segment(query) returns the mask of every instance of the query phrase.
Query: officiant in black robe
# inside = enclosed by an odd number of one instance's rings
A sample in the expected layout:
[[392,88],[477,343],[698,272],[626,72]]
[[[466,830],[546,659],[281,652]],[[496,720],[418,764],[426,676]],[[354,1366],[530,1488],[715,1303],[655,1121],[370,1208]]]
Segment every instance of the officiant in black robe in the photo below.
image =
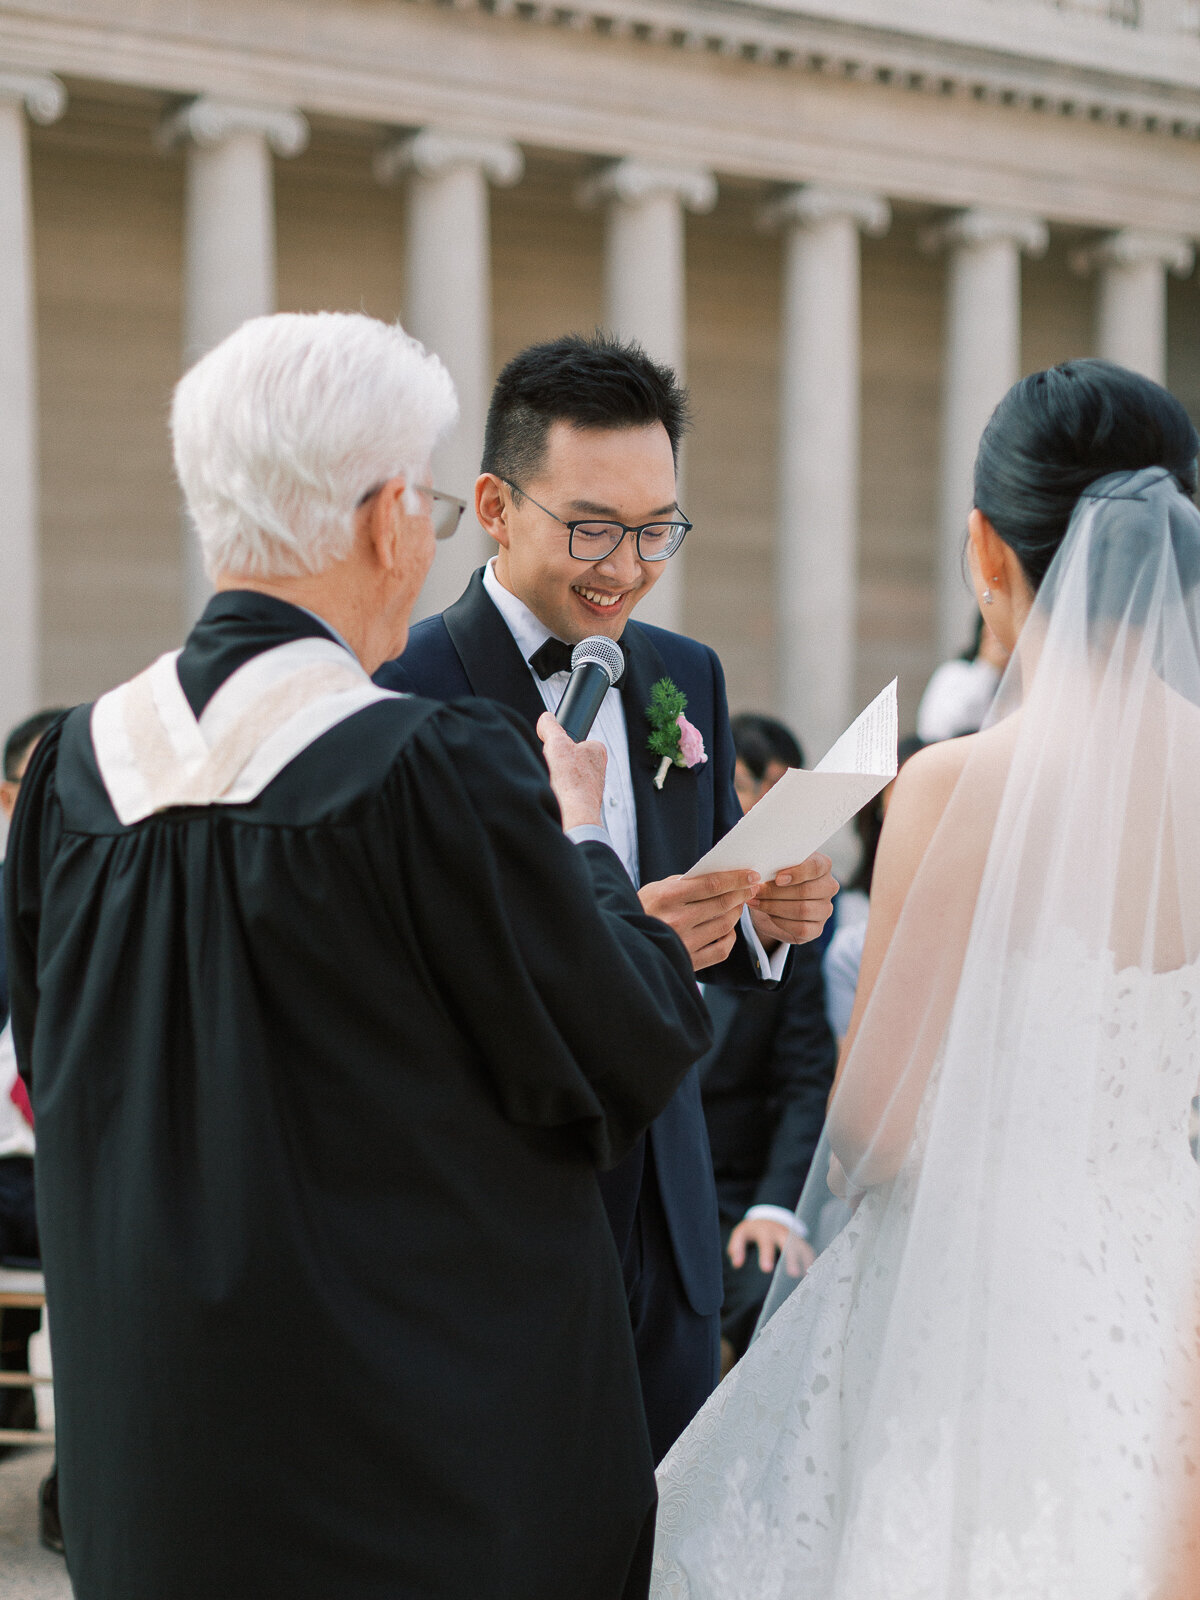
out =
[[709,1033],[684,946],[646,913],[599,826],[603,754],[546,728],[554,793],[537,742],[515,716],[482,700],[455,708],[377,690],[366,674],[399,647],[447,505],[426,486],[428,455],[452,404],[443,369],[400,331],[358,317],[275,317],[248,324],[183,379],[173,409],[176,462],[219,591],[182,650],[46,733],[24,782],[6,872],[15,1037],[38,1119],[41,1232],[54,1343],[63,1533],[77,1600],[612,1600],[645,1593],[654,1480],[620,1268],[594,1175],[626,1153],[706,1046]]

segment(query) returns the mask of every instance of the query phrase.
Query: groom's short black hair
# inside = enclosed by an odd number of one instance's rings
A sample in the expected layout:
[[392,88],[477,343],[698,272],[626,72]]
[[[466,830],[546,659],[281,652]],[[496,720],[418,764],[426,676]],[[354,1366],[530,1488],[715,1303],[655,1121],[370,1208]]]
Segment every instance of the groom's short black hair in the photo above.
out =
[[554,422],[564,421],[579,429],[616,430],[662,423],[677,461],[681,438],[689,423],[688,394],[670,367],[653,361],[639,345],[598,331],[591,336],[573,334],[526,348],[506,364],[495,385],[488,412],[481,469],[521,486],[535,478],[544,461],[547,437]]

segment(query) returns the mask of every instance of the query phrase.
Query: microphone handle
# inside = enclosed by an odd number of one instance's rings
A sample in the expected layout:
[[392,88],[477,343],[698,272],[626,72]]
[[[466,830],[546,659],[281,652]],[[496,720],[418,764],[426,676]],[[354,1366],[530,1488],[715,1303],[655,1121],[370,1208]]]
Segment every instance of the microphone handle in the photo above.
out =
[[572,670],[562,697],[555,714],[558,722],[575,743],[586,739],[610,685],[610,679],[604,668],[593,662],[587,662]]

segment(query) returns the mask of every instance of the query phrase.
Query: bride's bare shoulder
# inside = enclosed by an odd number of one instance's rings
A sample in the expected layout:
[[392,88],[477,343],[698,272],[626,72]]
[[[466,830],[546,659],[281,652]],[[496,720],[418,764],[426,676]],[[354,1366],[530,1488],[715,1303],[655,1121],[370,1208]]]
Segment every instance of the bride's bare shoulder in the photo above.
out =
[[896,781],[893,804],[901,803],[904,810],[933,811],[939,816],[969,761],[980,766],[1007,762],[1011,756],[1020,721],[1019,712],[981,732],[939,742],[925,747],[906,762]]
[[940,812],[983,735],[972,734],[932,744],[919,751],[907,761],[897,777],[889,811],[898,806],[904,811],[936,809]]
[[973,773],[988,771],[994,762],[998,772],[1008,763],[1016,733],[1017,716],[1012,716],[985,731],[929,745],[908,760],[899,773],[888,809],[876,871],[882,865],[884,879],[892,881],[898,894],[905,893],[920,860],[935,834],[954,792],[969,762]]

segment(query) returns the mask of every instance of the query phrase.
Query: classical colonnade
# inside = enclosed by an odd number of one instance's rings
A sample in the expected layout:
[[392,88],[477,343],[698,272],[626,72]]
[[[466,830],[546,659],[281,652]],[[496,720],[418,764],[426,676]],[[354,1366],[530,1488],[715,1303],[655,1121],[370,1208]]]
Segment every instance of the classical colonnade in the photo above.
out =
[[[761,226],[779,230],[784,239],[776,592],[780,646],[779,705],[815,749],[825,747],[853,708],[860,405],[860,239],[890,227],[890,208],[885,195],[799,182],[781,190],[760,212]],[[463,421],[436,464],[440,484],[465,493],[475,476],[491,377],[489,189],[519,182],[525,165],[517,143],[427,128],[384,144],[374,160],[379,183],[409,185],[405,325],[445,359],[459,389]],[[0,695],[9,722],[37,697],[38,553],[35,358],[27,121],[51,122],[64,112],[66,93],[53,76],[0,72],[0,494],[4,507],[4,580],[0,587]],[[958,648],[969,627],[970,605],[961,578],[962,540],[975,446],[987,415],[1020,369],[1020,257],[1046,249],[1046,218],[977,206],[952,212],[921,239],[924,248],[946,252],[948,266],[941,431],[938,636],[944,654]],[[158,129],[161,145],[186,148],[184,360],[193,359],[245,319],[275,307],[273,162],[304,150],[309,126],[298,110],[233,103],[201,95],[170,115]],[[605,208],[606,317],[610,326],[685,372],[685,213],[710,210],[718,193],[712,171],[620,158],[602,167],[579,191],[579,203]],[[1164,379],[1166,273],[1190,271],[1194,248],[1186,238],[1129,227],[1099,236],[1075,265],[1098,276],[1095,352]],[[453,599],[483,554],[482,534],[467,530],[441,552],[425,603],[433,610]],[[681,626],[680,568],[674,564],[652,597],[655,621]],[[203,577],[192,558],[184,584],[184,611],[194,616],[203,598]]]

